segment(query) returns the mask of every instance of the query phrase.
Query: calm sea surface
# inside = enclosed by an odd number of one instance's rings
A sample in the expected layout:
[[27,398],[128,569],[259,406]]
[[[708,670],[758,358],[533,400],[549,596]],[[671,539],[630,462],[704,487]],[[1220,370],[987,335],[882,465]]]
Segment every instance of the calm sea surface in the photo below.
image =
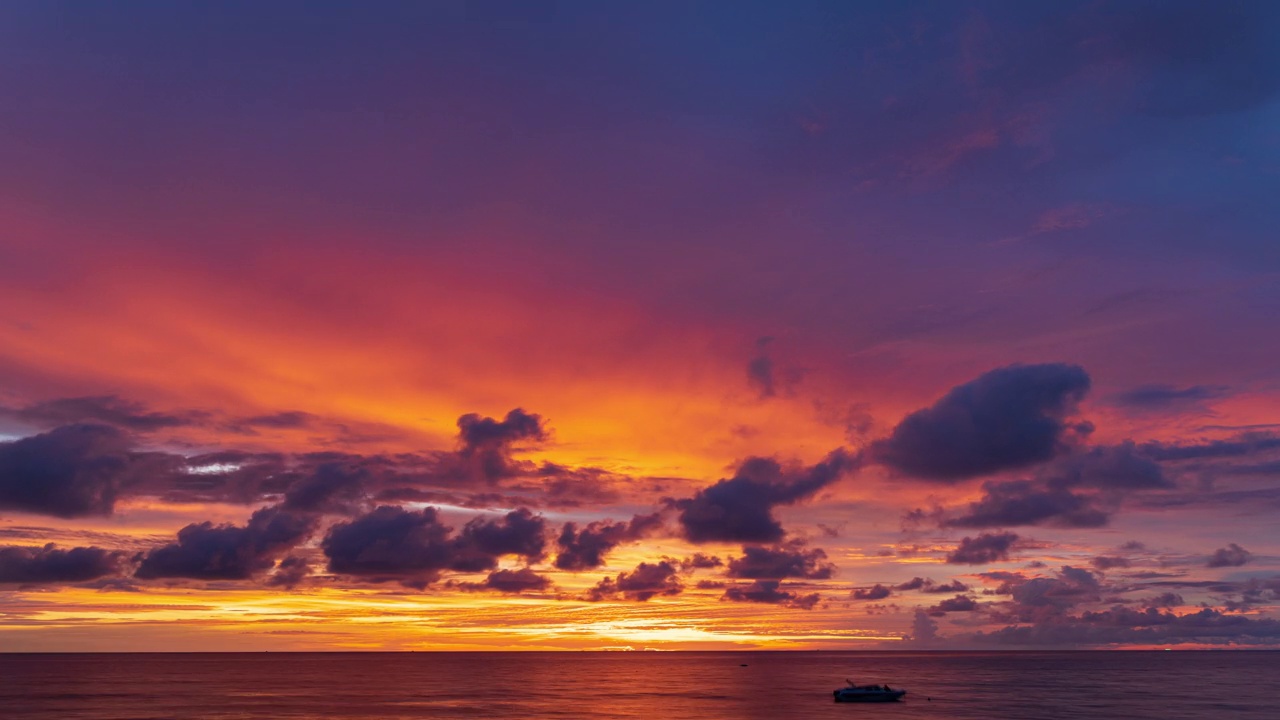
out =
[[[700,719],[803,718],[1076,718],[1229,719],[1280,719],[1280,652],[883,653],[746,653],[477,653],[347,654],[343,653],[0,655],[0,715],[6,719],[311,718],[696,718]],[[833,704],[831,691],[848,679],[889,684],[910,691],[901,704]]]

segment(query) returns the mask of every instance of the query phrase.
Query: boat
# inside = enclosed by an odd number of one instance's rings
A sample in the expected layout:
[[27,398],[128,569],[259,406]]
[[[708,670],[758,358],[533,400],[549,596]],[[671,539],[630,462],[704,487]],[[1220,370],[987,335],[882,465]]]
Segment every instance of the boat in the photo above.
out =
[[859,685],[847,680],[847,686],[833,691],[835,702],[894,702],[899,700],[907,694],[907,690],[895,690],[886,685]]

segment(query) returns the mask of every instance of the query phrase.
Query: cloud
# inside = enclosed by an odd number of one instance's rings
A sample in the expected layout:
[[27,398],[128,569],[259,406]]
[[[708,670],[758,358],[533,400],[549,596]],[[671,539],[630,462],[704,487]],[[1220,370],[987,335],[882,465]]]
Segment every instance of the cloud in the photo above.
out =
[[976,633],[968,638],[976,642],[1022,646],[1099,646],[1123,644],[1174,645],[1186,643],[1203,644],[1268,645],[1280,642],[1280,621],[1269,618],[1251,618],[1243,615],[1227,614],[1209,607],[1183,616],[1153,608],[1138,610],[1120,607],[1098,612],[1084,612],[1079,617],[1062,616],[1028,625],[1008,626],[996,631]]
[[310,515],[288,512],[279,507],[267,507],[254,512],[245,526],[215,525],[209,522],[188,525],[178,532],[177,542],[150,550],[143,556],[135,575],[138,579],[183,578],[210,580],[242,580],[271,568],[279,555],[301,543],[316,529],[316,519]]
[[1048,524],[1058,527],[1091,528],[1105,526],[1108,515],[1092,506],[1092,498],[1074,493],[1064,488],[1045,488],[1032,480],[1017,480],[995,483],[990,482],[983,485],[984,494],[981,499],[970,504],[964,515],[942,520],[942,527],[983,528]]
[[[1106,525],[1122,497],[1132,492],[1173,488],[1158,464],[1138,455],[1132,442],[1119,445],[1095,448],[1062,457],[1041,470],[1035,478],[984,483],[982,498],[972,503],[960,515],[936,514],[940,527],[985,528],[1036,525],[1072,528],[1092,528]],[[921,510],[909,515],[914,518],[928,517]]]
[[313,414],[301,411],[283,411],[278,413],[241,418],[235,421],[235,425],[244,425],[254,427],[261,427],[273,429],[295,429],[312,427],[320,419]]
[[491,558],[506,555],[519,555],[531,562],[541,561],[545,555],[547,528],[545,519],[524,508],[509,512],[499,520],[475,517],[465,525],[458,536],[457,546],[465,551],[479,555],[485,564]]
[[594,601],[599,601],[620,595],[628,600],[646,601],[658,595],[669,596],[683,592],[683,585],[678,575],[679,569],[676,564],[669,560],[663,560],[656,563],[641,562],[633,571],[619,573],[616,578],[604,578],[588,592],[587,599]]
[[563,570],[580,571],[598,567],[603,564],[605,555],[619,544],[638,540],[660,529],[662,525],[661,513],[647,515],[636,515],[629,522],[597,521],[588,524],[580,530],[575,522],[566,522],[557,541],[558,553],[555,562],[556,567]]
[[820,548],[806,549],[792,542],[789,546],[762,547],[758,546],[748,546],[743,548],[743,556],[729,559],[726,576],[731,578],[748,579],[780,579],[790,577],[812,579],[821,579],[830,578],[835,572],[835,566],[827,561],[827,554]]
[[1010,549],[1019,538],[1017,534],[1010,532],[984,533],[974,538],[965,536],[954,551],[947,555],[946,562],[953,564],[987,564],[1008,559],[1008,553]]
[[1007,612],[1022,620],[1041,619],[1059,614],[1066,609],[1085,602],[1094,602],[1100,599],[1101,587],[1097,576],[1087,570],[1064,565],[1055,577],[1040,577],[1012,582],[1010,589],[1012,604]]
[[909,641],[912,645],[927,646],[937,644],[942,638],[937,634],[938,624],[928,614],[924,609],[917,609],[915,612]]
[[1227,547],[1216,549],[1207,562],[1207,567],[1213,568],[1226,567],[1237,567],[1246,564],[1252,556],[1251,553],[1235,543],[1230,543]]
[[551,586],[551,580],[529,568],[521,568],[516,570],[503,569],[492,572],[488,575],[483,583],[463,583],[458,585],[467,591],[490,590],[504,593],[517,594],[528,591],[534,592],[545,590]]
[[131,472],[145,464],[145,459],[130,451],[130,439],[118,429],[103,425],[68,425],[40,434],[0,444],[0,508],[68,518],[111,514],[123,484],[129,479]]
[[1090,377],[1079,366],[1056,363],[1036,365],[1016,365],[992,370],[967,383],[954,388],[932,406],[909,414],[886,439],[875,442],[870,449],[873,459],[911,477],[942,482],[954,482],[977,476],[1043,463],[1055,457],[1071,444],[1073,436],[1086,433],[1090,428],[1085,424],[1068,424],[1067,419],[1090,388]]
[[928,609],[929,614],[935,616],[940,616],[952,612],[970,612],[978,610],[979,605],[974,598],[963,595],[957,595],[951,598],[943,600]]
[[856,588],[851,593],[851,598],[857,600],[877,600],[886,598],[891,596],[892,592],[890,588],[880,584],[876,584],[869,588]]
[[841,449],[832,452],[821,462],[807,469],[784,469],[775,459],[754,457],[742,462],[733,478],[722,480],[697,492],[693,498],[671,501],[670,505],[680,511],[679,522],[687,539],[694,543],[723,542],[769,543],[781,541],[785,533],[780,523],[773,515],[773,507],[792,504],[808,497],[837,480],[841,475],[857,466],[860,460]]
[[1201,405],[1205,402],[1223,397],[1228,394],[1229,389],[1222,386],[1195,385],[1182,388],[1165,384],[1147,384],[1112,396],[1113,404],[1136,410],[1150,411]]
[[0,583],[43,584],[81,582],[119,574],[124,554],[97,547],[76,547],[63,550],[51,543],[41,547],[26,547],[14,546],[0,547]]
[[87,423],[108,425],[136,432],[147,432],[196,424],[207,418],[205,413],[191,412],[166,414],[151,411],[143,404],[122,399],[112,395],[53,399],[40,402],[20,408],[0,408],[0,413],[37,427],[46,428]]
[[310,565],[303,558],[291,556],[283,559],[277,564],[275,570],[267,581],[267,585],[272,586],[284,587],[288,589],[292,589],[302,582],[312,571]]
[[285,492],[284,507],[291,510],[345,514],[353,513],[363,504],[371,473],[366,468],[354,463],[329,462],[321,464],[291,484]]
[[501,555],[523,555],[528,560],[541,559],[545,542],[543,520],[524,509],[513,511],[499,520],[473,519],[456,537],[441,521],[434,507],[412,512],[396,506],[382,506],[351,521],[338,523],[331,527],[321,544],[330,571],[359,577],[371,582],[397,581],[406,586],[420,589],[436,581],[443,571],[474,572],[494,569]]
[[719,557],[707,555],[699,552],[680,561],[680,565],[681,569],[686,572],[692,571],[698,569],[707,569],[719,567],[725,564]]
[[1237,457],[1246,456],[1280,449],[1280,436],[1260,433],[1246,433],[1228,440],[1217,440],[1199,443],[1181,443],[1175,444],[1156,442],[1144,443],[1140,448],[1143,455],[1160,462]]
[[808,610],[812,609],[820,599],[820,595],[816,593],[804,595],[779,588],[781,584],[779,580],[758,580],[748,585],[735,585],[727,587],[721,599],[737,602],[750,602],[776,604]]
[[517,470],[511,459],[512,448],[521,442],[546,440],[548,436],[541,416],[516,408],[507,413],[502,421],[472,413],[461,416],[457,422],[461,446],[458,451],[458,457],[473,476],[492,483],[515,474]]
[[1116,556],[1098,556],[1091,559],[1091,563],[1097,570],[1102,571],[1118,568],[1129,568],[1132,562],[1127,558]]
[[893,586],[893,589],[901,591],[911,591],[916,590],[928,593],[960,593],[969,590],[968,586],[957,579],[947,583],[937,584],[931,579],[917,576],[906,582]]
[[747,378],[749,383],[759,394],[760,400],[776,397],[780,391],[791,393],[803,378],[804,371],[797,368],[788,368],[779,375],[774,362],[768,353],[768,348],[774,339],[770,337],[762,337],[757,342],[757,354],[747,364]]

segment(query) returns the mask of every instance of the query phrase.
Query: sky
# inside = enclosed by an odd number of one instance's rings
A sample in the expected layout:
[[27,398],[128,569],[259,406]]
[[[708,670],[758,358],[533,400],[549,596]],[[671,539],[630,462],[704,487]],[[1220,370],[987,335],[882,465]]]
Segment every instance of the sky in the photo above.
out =
[[1183,648],[1280,646],[1280,202],[1280,5],[1262,0],[1026,2],[137,2],[106,4],[17,0],[0,5],[0,639],[5,651]]

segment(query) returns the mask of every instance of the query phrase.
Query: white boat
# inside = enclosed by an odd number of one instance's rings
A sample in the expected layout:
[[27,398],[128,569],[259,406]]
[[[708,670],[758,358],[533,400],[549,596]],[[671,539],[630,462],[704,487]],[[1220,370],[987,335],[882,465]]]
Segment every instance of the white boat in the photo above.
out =
[[835,702],[891,702],[900,700],[908,692],[904,690],[895,690],[886,685],[858,685],[848,680],[848,686],[833,691]]

